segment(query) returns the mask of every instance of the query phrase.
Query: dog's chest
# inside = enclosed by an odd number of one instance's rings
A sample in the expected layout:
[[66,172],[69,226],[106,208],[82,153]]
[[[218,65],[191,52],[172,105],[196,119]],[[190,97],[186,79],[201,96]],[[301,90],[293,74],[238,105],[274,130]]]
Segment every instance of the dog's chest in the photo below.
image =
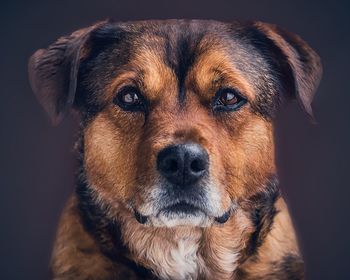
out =
[[[236,263],[238,258],[238,253],[227,248],[223,244],[219,246],[213,246],[213,251],[208,252],[208,247],[204,252],[201,243],[201,239],[193,237],[187,237],[175,238],[166,242],[158,242],[155,240],[147,244],[139,255],[142,259],[146,259],[149,266],[161,279],[188,280],[189,279],[213,279],[217,277],[221,279],[231,279],[233,273],[236,267]],[[210,254],[210,260],[208,257]]]
[[199,243],[198,239],[186,237],[187,238],[180,238],[170,241],[157,244],[148,244],[146,251],[146,257],[153,271],[162,279],[197,279],[199,274],[204,270],[205,264],[201,255],[199,252]]
[[182,238],[178,240],[176,245],[169,251],[168,260],[169,267],[166,269],[168,270],[163,272],[172,278],[170,279],[195,279],[197,276],[202,265],[203,265],[203,261],[201,257],[198,253],[199,245],[195,240],[186,238]]

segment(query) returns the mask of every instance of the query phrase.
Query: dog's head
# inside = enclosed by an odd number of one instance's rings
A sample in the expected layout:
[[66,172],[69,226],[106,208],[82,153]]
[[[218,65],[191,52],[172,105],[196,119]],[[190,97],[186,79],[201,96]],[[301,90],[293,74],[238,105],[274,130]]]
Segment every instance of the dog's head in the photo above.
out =
[[111,208],[124,207],[134,212],[138,222],[158,226],[192,225],[206,226],[214,222],[224,223],[240,201],[264,189],[275,172],[272,118],[285,99],[296,98],[307,113],[312,116],[311,102],[321,75],[321,67],[319,57],[308,45],[297,36],[280,29],[273,25],[258,22],[240,23],[222,23],[214,21],[188,20],[168,20],[119,23],[103,22],[61,38],[47,49],[37,51],[32,57],[29,64],[30,79],[34,92],[55,123],[59,122],[68,109],[72,107],[80,113],[82,120],[83,162],[87,183],[98,199]]

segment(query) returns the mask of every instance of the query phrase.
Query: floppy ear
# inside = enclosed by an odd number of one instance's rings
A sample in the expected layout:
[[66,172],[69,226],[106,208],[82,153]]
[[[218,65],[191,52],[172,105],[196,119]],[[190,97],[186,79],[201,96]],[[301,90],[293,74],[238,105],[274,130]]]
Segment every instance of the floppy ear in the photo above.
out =
[[271,24],[259,22],[254,22],[253,24],[259,31],[264,33],[267,38],[270,39],[282,54],[282,59],[286,60],[289,72],[291,72],[294,88],[291,95],[296,98],[306,113],[313,119],[313,114],[311,104],[316,90],[319,84],[322,74],[322,67],[320,58],[314,50],[304,41],[298,36]]
[[64,115],[72,105],[74,101],[77,82],[77,78],[81,56],[82,56],[91,32],[106,22],[104,21],[90,27],[78,30],[70,35],[60,38],[46,49],[40,49],[31,56],[28,66],[29,78],[31,86],[37,98],[48,114],[53,124],[58,124],[62,119]]

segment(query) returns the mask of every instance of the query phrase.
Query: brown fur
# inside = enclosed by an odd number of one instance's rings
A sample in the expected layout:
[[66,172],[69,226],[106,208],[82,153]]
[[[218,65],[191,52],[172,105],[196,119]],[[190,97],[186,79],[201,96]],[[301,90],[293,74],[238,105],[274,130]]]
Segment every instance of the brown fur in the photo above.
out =
[[[276,173],[272,119],[275,111],[286,98],[295,96],[308,113],[312,114],[310,104],[321,74],[319,58],[300,38],[283,32],[275,26],[261,23],[237,23],[227,24],[210,21],[171,21],[160,21],[117,24],[102,22],[60,41],[47,50],[40,50],[32,57],[29,67],[32,86],[40,100],[55,121],[61,118],[69,102],[80,113],[82,120],[81,136],[78,145],[81,155],[81,172],[76,195],[71,198],[63,213],[53,252],[52,267],[54,279],[190,279],[301,279],[300,256],[295,235],[284,200],[280,197],[274,178]],[[158,152],[167,146],[188,142],[200,144],[210,156],[211,195],[220,197],[219,207],[221,215],[233,207],[228,221],[221,225],[213,223],[204,227],[181,226],[173,227],[157,227],[137,223],[134,211],[149,211],[152,200],[151,192],[159,179],[156,163]],[[236,112],[214,112],[211,108],[213,97],[220,88],[234,88],[249,101]],[[139,89],[148,103],[147,112],[126,112],[112,102],[117,92],[130,85]],[[269,51],[268,55],[253,44],[259,44]],[[66,80],[66,88],[56,86]]]

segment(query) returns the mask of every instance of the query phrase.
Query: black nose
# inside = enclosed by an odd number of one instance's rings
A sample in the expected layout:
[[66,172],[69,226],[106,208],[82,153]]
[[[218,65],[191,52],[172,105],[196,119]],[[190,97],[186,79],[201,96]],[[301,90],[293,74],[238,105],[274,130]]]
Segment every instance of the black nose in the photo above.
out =
[[188,143],[186,144],[182,144],[169,146],[160,151],[158,155],[157,162],[157,166],[158,170],[170,183],[178,185],[185,186],[193,184],[203,177],[207,171],[209,162],[208,155],[207,153],[200,145],[192,143]]

